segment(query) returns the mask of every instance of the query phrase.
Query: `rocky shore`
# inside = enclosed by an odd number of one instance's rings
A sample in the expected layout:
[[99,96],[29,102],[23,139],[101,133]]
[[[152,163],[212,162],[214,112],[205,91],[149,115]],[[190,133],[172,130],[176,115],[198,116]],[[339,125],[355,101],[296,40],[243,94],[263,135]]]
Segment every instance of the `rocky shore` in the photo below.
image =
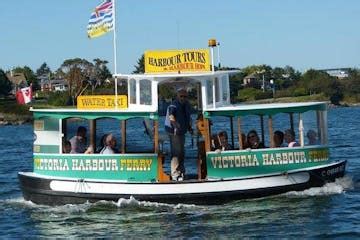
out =
[[11,114],[0,113],[0,126],[11,125],[19,125],[28,123],[32,123],[33,120],[31,116],[27,116]]

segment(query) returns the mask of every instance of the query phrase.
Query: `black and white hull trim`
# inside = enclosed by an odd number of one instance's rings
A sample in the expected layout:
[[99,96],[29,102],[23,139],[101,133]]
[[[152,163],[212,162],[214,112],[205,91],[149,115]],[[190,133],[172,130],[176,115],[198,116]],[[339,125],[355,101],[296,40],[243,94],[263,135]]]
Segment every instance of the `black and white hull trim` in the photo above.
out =
[[50,177],[27,172],[20,172],[18,175],[25,200],[29,200],[37,204],[58,205],[70,203],[83,203],[87,201],[92,202],[102,200],[116,201],[121,198],[129,198],[132,196],[138,200],[172,203],[187,203],[210,204],[220,203],[240,199],[261,197],[271,195],[283,193],[289,191],[298,191],[313,187],[323,186],[326,182],[332,182],[336,179],[344,176],[346,161],[341,161],[335,163],[278,174],[251,177],[249,178],[199,181],[195,180],[188,180],[180,182],[152,183],[137,183],[113,181],[101,181],[82,179],[70,179]]

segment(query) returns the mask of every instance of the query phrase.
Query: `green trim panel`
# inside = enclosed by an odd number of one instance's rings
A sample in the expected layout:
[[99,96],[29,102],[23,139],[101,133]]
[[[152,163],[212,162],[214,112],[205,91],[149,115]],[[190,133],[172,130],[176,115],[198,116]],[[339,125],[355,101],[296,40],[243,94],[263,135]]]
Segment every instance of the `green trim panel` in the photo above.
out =
[[242,109],[236,109],[234,106],[234,109],[218,110],[215,111],[207,110],[204,113],[204,117],[209,118],[215,116],[227,116],[232,117],[252,115],[274,115],[280,113],[303,113],[309,111],[314,111],[318,110],[320,111],[324,111],[328,108],[327,107],[326,103],[320,103],[316,104],[312,104],[305,106],[285,106],[287,105],[278,106],[274,105],[274,107],[262,108],[251,108],[251,105],[247,105],[247,107]]
[[59,131],[59,121],[58,119],[50,118],[44,118],[42,119],[38,119],[34,121],[34,130],[39,131]]
[[116,154],[112,155],[92,154],[56,154],[52,155],[40,154],[34,154],[34,172],[40,174],[50,176],[65,177],[81,179],[93,179],[116,180],[147,182],[154,182],[157,178],[157,169],[158,167],[157,154]]
[[159,119],[158,118],[158,114],[156,113],[142,112],[105,112],[107,111],[99,112],[76,112],[78,111],[70,112],[57,112],[53,111],[55,112],[34,112],[34,119],[49,118],[61,119],[72,118],[79,118],[93,120],[93,119],[106,118],[112,118],[120,120],[126,120],[132,118],[147,118],[155,120]]
[[34,145],[34,150],[33,148],[34,154],[37,153],[59,153],[59,150],[60,146],[58,145]]
[[234,151],[224,151],[220,153],[212,152],[207,154],[206,160],[208,177],[211,178],[229,178],[250,176],[275,173],[310,167],[318,166],[328,162],[329,160],[329,151],[328,147],[310,147],[308,148],[293,148],[271,149],[248,150]]

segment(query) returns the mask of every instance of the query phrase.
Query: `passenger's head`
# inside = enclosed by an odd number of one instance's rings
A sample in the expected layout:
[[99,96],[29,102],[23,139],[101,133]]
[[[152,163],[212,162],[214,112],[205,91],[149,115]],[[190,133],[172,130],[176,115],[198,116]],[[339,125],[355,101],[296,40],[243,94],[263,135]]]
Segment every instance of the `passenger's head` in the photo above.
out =
[[291,129],[287,129],[286,131],[285,129],[284,138],[287,143],[293,142],[295,139],[295,132]]
[[63,153],[70,153],[71,151],[71,145],[70,141],[67,140],[63,142]]
[[219,140],[217,135],[215,134],[214,133],[211,137],[211,148],[214,149],[214,150],[219,148],[220,146]]
[[112,134],[108,134],[106,137],[105,142],[106,146],[113,148],[115,148],[116,144],[116,140],[114,136]]
[[188,97],[187,91],[183,88],[182,88],[178,90],[177,93],[177,98],[180,103],[185,103],[187,100],[187,95]]
[[83,126],[79,126],[77,130],[77,136],[82,136],[80,137],[85,138],[86,137],[86,133],[87,131],[85,127]]
[[307,132],[307,135],[309,142],[310,145],[315,145],[317,141],[317,135],[315,131],[311,129]]
[[107,146],[106,145],[106,138],[108,135],[109,134],[105,134],[101,137],[100,142],[101,147]]
[[256,130],[252,129],[254,130],[250,130],[247,135],[247,142],[250,148],[257,148],[260,142],[258,135],[256,131]]
[[225,146],[228,145],[228,136],[226,131],[222,131],[218,133],[219,142],[221,146]]
[[281,131],[278,130],[274,132],[273,139],[275,146],[276,147],[281,147],[281,146],[283,143],[284,137],[284,133]]

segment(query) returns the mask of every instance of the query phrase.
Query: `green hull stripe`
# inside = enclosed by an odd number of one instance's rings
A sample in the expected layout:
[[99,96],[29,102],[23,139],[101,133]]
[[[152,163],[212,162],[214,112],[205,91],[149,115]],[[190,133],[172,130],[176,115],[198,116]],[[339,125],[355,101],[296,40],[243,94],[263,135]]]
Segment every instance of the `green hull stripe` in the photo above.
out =
[[158,166],[156,154],[149,154],[145,155],[135,154],[131,155],[127,154],[126,155],[116,154],[114,155],[90,154],[60,154],[58,155],[34,154],[34,172],[42,175],[64,177],[83,179],[81,178],[92,179],[119,180],[145,182],[154,182],[157,178],[157,170]]
[[297,169],[318,166],[328,162],[329,160],[329,151],[327,147],[322,147],[318,148],[312,148],[306,149],[302,148],[290,149],[273,149],[269,150],[263,149],[259,151],[254,150],[232,151],[228,152],[224,151],[220,153],[208,153],[206,162],[207,164],[207,169],[208,177],[213,178],[226,178],[241,177],[253,175],[269,174],[277,172],[284,172]]

